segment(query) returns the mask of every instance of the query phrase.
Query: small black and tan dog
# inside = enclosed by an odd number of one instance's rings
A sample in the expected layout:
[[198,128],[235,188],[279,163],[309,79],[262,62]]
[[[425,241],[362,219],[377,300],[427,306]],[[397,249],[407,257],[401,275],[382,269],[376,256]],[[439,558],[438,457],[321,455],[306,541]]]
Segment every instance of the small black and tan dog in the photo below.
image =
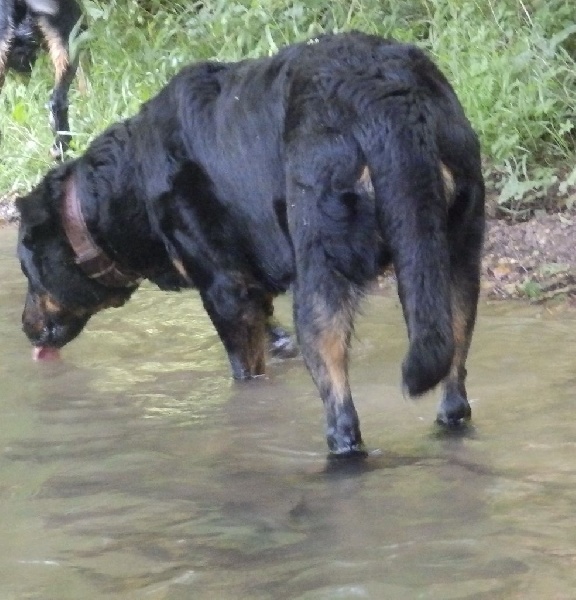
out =
[[0,0],[0,90],[2,89],[6,72],[11,69],[24,74],[30,74],[40,48],[44,48],[49,54],[55,73],[55,83],[49,102],[50,123],[56,139],[51,152],[54,158],[60,158],[68,147],[70,140],[68,113],[68,93],[77,69],[77,59],[70,56],[69,45],[70,36],[82,16],[82,11],[76,0]]
[[301,352],[325,406],[328,446],[335,455],[363,453],[361,434],[348,380],[348,359],[355,312],[369,285],[387,264],[395,267],[410,346],[403,364],[403,386],[415,397],[443,382],[443,394],[436,420],[450,427],[471,418],[465,387],[465,364],[475,322],[484,221],[484,190],[478,141],[448,81],[421,49],[353,31],[286,47],[273,57],[232,63],[203,62],[184,69],[134,117],[114,125],[93,141],[83,156],[52,169],[31,193],[16,202],[21,215],[18,254],[29,284],[22,324],[38,359],[53,354],[79,334],[91,317],[101,309],[125,304],[144,277],[166,289],[195,287],[225,347],[236,379],[264,374],[267,336],[282,344],[288,336],[270,325],[273,297],[293,287],[295,328]]

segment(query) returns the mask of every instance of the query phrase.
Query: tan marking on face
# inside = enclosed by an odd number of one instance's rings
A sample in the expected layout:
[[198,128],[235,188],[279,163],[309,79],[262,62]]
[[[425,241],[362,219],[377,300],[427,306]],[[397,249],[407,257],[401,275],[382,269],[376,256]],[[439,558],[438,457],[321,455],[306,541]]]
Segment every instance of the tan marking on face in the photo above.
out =
[[370,198],[375,199],[375,193],[372,181],[368,167],[364,166],[360,175],[355,184],[355,191],[358,193],[363,193],[367,194]]
[[38,24],[44,38],[48,47],[48,51],[55,70],[55,78],[57,83],[59,83],[69,65],[69,54],[56,30],[50,25],[46,18],[42,17],[38,19]]
[[79,317],[80,318],[84,317],[89,311],[82,308],[69,309],[60,303],[52,296],[48,293],[46,293],[36,297],[35,304],[42,313],[53,316],[58,315],[64,318],[67,316]]
[[446,198],[448,206],[450,206],[454,200],[455,186],[455,182],[452,174],[448,167],[442,163],[440,163],[440,168],[444,187],[444,191]]
[[63,311],[63,307],[55,300],[48,294],[46,294],[40,298],[40,303],[41,309],[48,313],[55,314],[59,313]]
[[61,304],[52,296],[48,293],[46,293],[35,297],[34,303],[38,310],[43,313],[52,316],[59,315],[64,318],[67,316],[81,318],[85,317],[89,314],[91,315],[111,307],[119,307],[124,305],[126,301],[125,296],[111,296],[99,305],[89,309],[80,307],[69,308]]

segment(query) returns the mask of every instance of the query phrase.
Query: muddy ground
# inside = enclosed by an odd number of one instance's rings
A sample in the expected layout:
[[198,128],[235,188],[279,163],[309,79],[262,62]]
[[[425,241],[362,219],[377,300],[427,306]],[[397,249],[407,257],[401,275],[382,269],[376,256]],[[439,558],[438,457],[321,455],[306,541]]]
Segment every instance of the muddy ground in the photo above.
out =
[[[489,200],[488,213],[492,215],[487,222],[485,249],[482,268],[482,288],[484,296],[493,299],[525,299],[531,302],[561,303],[567,306],[576,307],[576,202],[571,202],[571,195],[563,205],[572,207],[561,211],[537,211],[524,222],[515,222],[498,214],[493,202]],[[0,198],[0,223],[16,223],[18,217],[11,197]],[[393,277],[381,278],[380,286],[384,289],[393,286]],[[576,188],[568,191],[576,200]]]

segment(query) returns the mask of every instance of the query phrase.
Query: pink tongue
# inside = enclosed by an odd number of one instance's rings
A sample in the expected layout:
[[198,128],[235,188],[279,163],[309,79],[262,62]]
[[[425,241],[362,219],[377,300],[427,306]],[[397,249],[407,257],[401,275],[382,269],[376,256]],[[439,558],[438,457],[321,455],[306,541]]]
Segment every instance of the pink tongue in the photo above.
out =
[[39,361],[43,361],[58,360],[60,357],[60,352],[58,348],[47,346],[34,346],[32,352],[32,356],[33,360]]

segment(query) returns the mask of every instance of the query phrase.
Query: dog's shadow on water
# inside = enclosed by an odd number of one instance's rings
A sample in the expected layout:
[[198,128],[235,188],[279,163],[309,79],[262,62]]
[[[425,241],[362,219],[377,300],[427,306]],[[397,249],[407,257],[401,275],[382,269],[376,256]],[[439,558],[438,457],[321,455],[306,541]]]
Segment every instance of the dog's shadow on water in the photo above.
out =
[[332,455],[327,456],[322,474],[332,479],[356,477],[383,470],[394,469],[407,466],[411,466],[422,461],[423,456],[405,456],[375,449],[360,453],[343,457],[336,457]]
[[448,444],[456,445],[467,439],[478,439],[478,431],[475,425],[469,421],[467,422],[461,422],[454,426],[448,427],[438,423],[435,423],[431,432],[430,433],[430,438],[446,442]]

